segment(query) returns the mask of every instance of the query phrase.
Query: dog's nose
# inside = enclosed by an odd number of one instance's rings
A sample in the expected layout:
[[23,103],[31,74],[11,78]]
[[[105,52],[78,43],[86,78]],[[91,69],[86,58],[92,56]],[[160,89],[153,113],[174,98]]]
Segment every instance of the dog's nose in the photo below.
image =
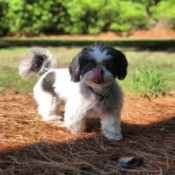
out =
[[96,67],[95,69],[94,67],[93,74],[93,81],[98,84],[104,82],[103,73],[104,75],[103,69],[100,67]]

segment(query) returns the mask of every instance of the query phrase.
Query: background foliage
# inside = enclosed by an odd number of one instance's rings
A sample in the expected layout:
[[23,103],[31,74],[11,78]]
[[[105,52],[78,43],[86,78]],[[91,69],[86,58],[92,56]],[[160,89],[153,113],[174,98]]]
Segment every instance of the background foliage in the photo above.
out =
[[97,1],[91,0],[53,0],[49,1],[41,0],[0,0],[0,35],[25,35],[32,36],[42,34],[75,34],[96,34],[102,32],[108,31],[119,32],[129,32],[136,29],[145,29],[149,28],[158,23],[163,23],[166,27],[171,28],[175,28],[175,0],[101,0]]

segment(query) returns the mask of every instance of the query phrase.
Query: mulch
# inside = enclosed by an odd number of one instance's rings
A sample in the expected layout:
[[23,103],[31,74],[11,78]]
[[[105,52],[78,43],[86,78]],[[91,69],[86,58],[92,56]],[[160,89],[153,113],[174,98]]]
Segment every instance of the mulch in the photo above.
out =
[[[88,121],[88,128],[86,133],[74,135],[64,128],[48,123],[41,121],[37,112],[37,107],[32,94],[23,94],[16,92],[17,93],[1,94],[0,99],[0,175],[14,175],[18,174],[25,175],[25,174],[38,175],[44,174],[45,175],[84,174],[131,175],[144,174],[153,175],[151,174],[171,175],[175,174],[175,92],[168,93],[167,95],[160,97],[149,97],[145,98],[138,96],[125,96],[122,114],[122,131],[124,139],[120,141],[113,141],[105,139],[100,131],[100,123],[97,117]],[[132,156],[144,159],[144,164],[130,169],[122,168],[118,162],[118,159],[126,156]],[[62,106],[61,110],[65,109]]]

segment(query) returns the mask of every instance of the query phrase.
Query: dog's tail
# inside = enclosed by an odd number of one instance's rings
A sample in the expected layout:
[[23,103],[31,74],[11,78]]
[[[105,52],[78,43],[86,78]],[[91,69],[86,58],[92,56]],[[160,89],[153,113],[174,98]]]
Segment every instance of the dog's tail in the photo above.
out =
[[35,74],[39,76],[43,75],[46,72],[50,69],[55,68],[57,68],[57,64],[56,60],[49,51],[43,48],[37,47],[38,48],[33,48],[31,53],[30,53],[28,57],[21,61],[20,65],[19,66],[19,75],[24,78],[26,78],[33,74]]

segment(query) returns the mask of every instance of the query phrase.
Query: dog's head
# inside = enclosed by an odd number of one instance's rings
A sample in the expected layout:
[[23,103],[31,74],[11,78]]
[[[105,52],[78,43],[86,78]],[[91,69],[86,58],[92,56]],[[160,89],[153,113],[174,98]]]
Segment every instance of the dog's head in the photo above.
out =
[[111,47],[101,46],[96,46],[98,47],[90,48],[85,48],[76,55],[73,59],[69,67],[69,71],[71,76],[71,80],[75,82],[83,81],[89,86],[93,87],[93,85],[106,85],[112,83],[116,77],[121,80],[122,80],[126,77],[127,73],[127,68],[128,64],[125,55],[121,52]]

